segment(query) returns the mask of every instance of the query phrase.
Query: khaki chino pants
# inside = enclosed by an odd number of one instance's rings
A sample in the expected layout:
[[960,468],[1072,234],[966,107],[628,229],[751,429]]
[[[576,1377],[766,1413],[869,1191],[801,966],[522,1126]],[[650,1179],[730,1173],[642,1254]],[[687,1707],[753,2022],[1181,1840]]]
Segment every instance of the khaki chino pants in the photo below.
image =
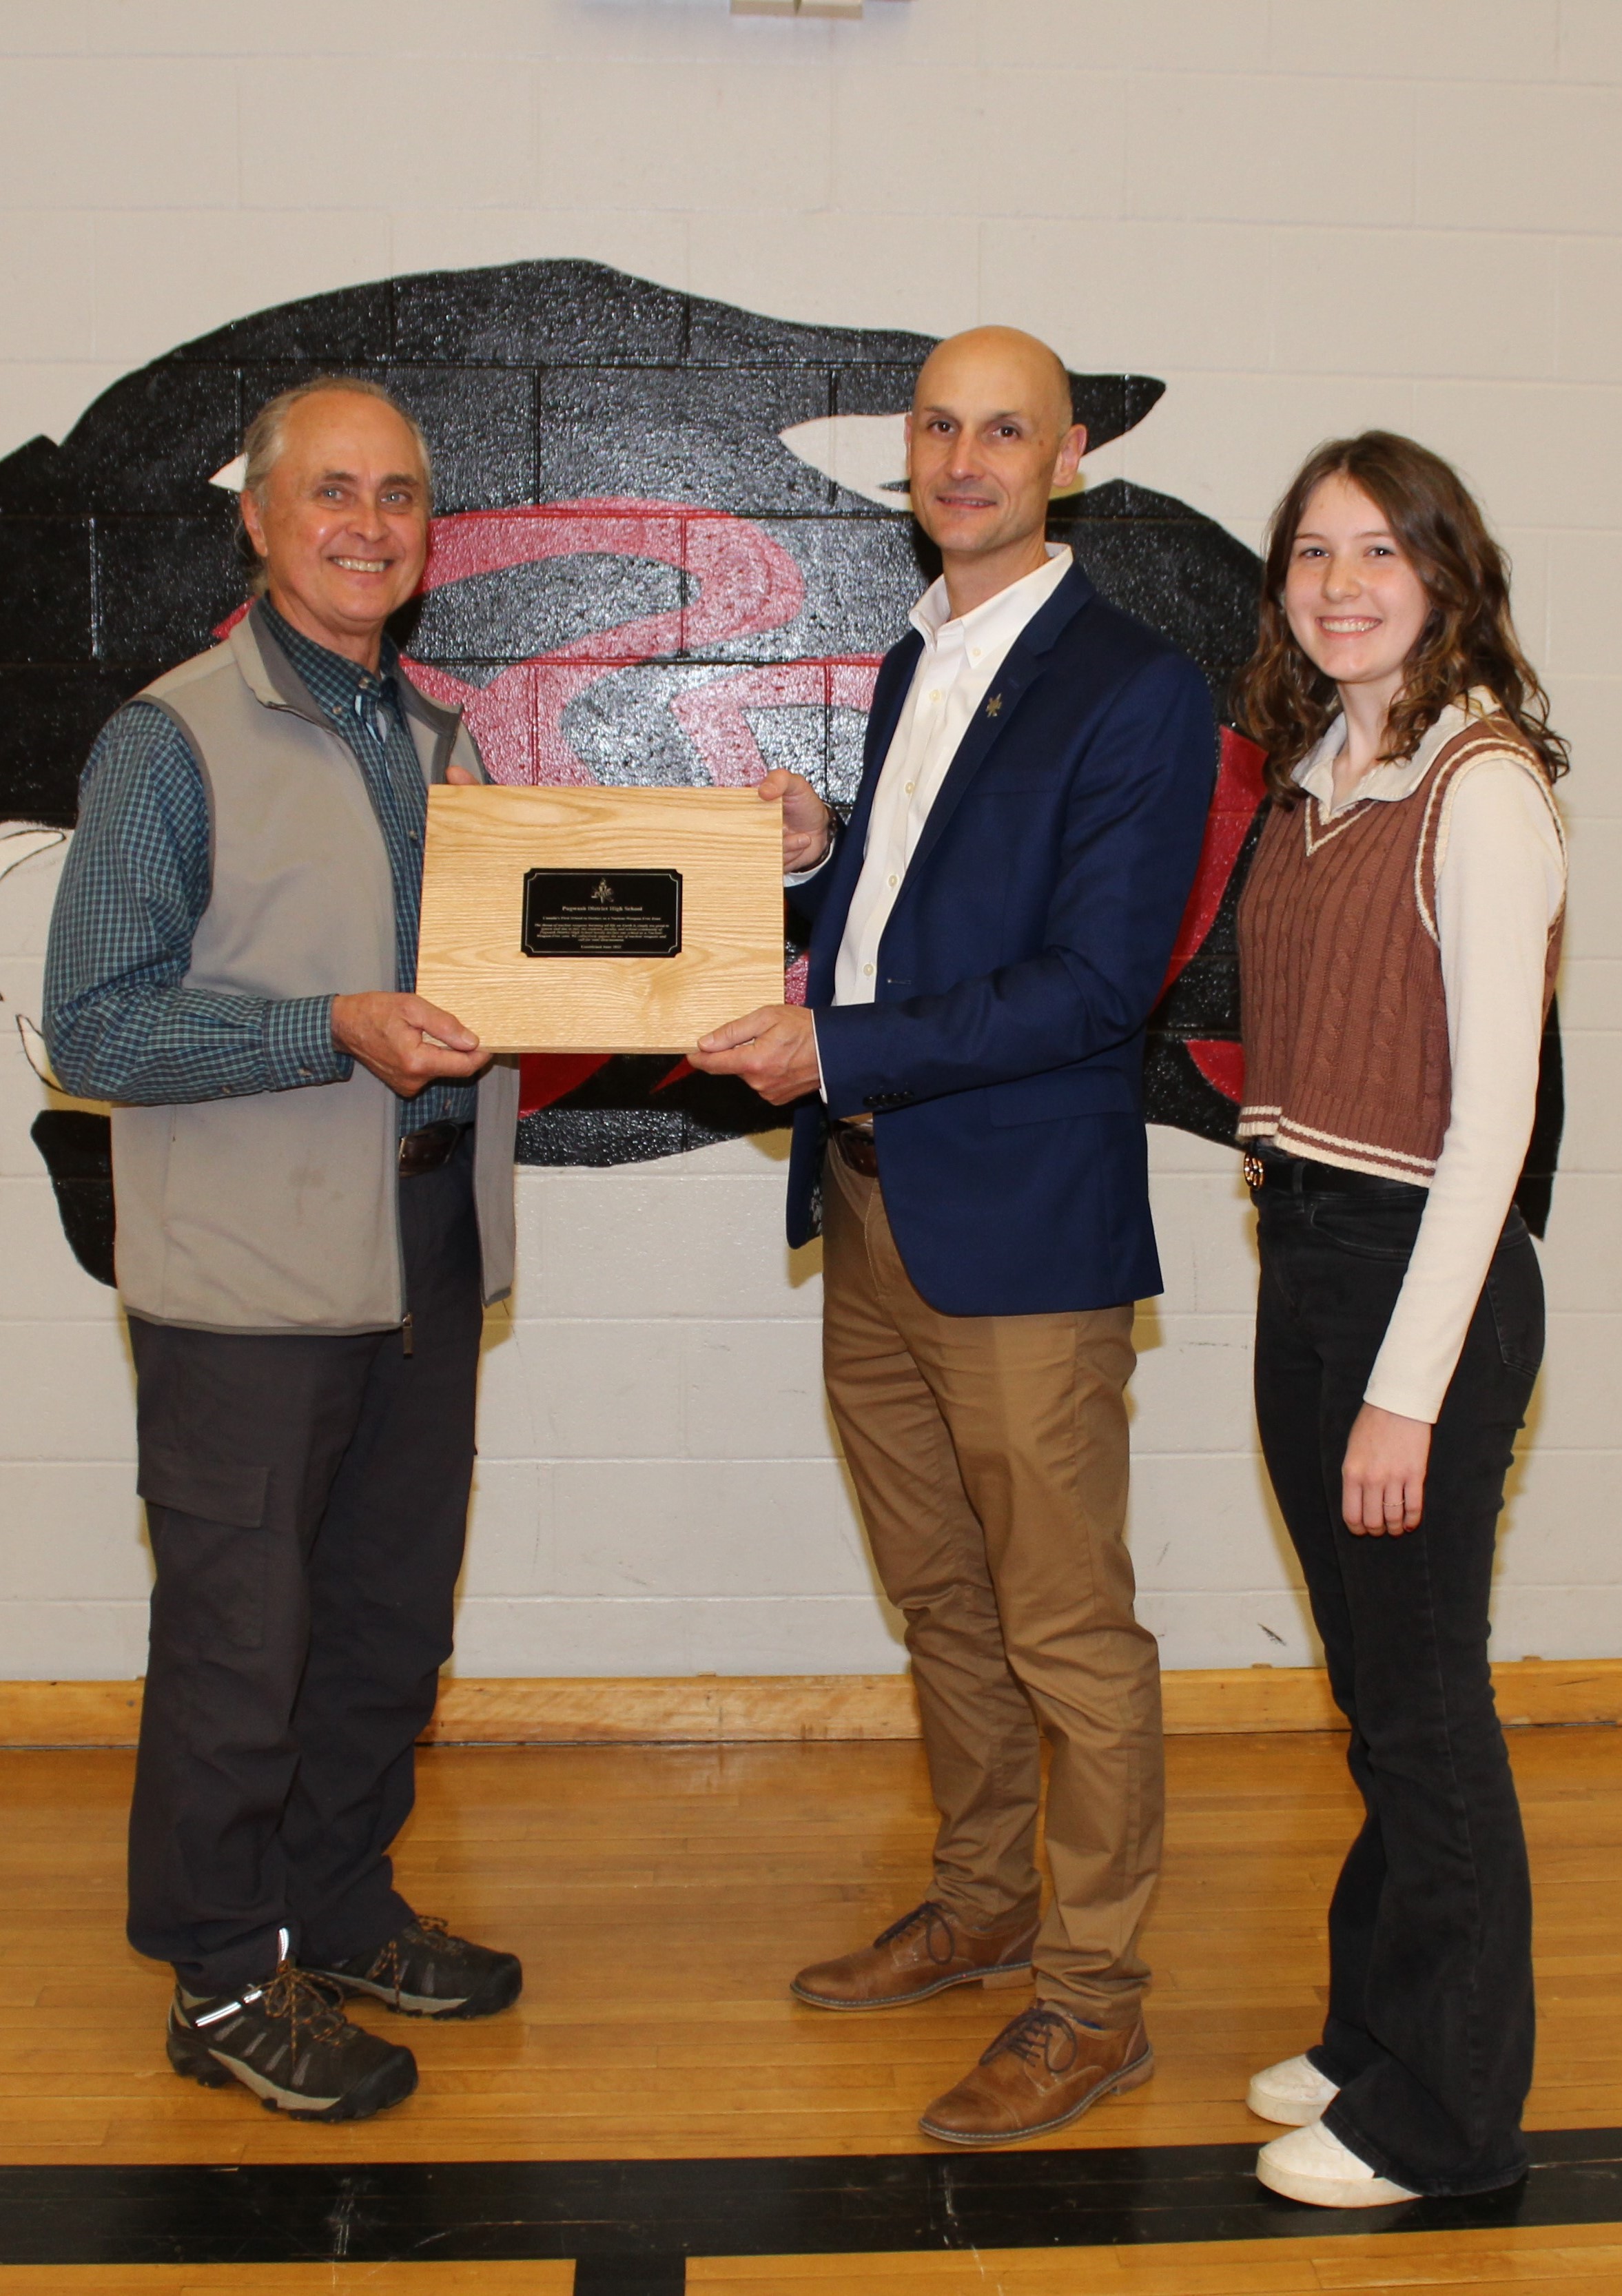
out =
[[1053,1748],[1044,1841],[1054,1893],[1034,1953],[1036,1988],[1097,2026],[1118,2027],[1135,2018],[1148,1976],[1137,1943],[1159,1866],[1163,1824],[1163,1771],[1157,1643],[1134,1618],[1135,1578],[1123,1538],[1129,1463],[1125,1390],[1135,1363],[1130,1305],[1083,1313],[973,1317],[944,1315],[927,1305],[907,1276],[890,1232],[879,1182],[856,1173],[831,1149],[824,1171],[825,1380],[881,1580],[905,1620],[933,1794],[940,1813],[931,1895],[973,1928],[1037,1910],[1042,1889],[1035,1858],[1044,1734]]

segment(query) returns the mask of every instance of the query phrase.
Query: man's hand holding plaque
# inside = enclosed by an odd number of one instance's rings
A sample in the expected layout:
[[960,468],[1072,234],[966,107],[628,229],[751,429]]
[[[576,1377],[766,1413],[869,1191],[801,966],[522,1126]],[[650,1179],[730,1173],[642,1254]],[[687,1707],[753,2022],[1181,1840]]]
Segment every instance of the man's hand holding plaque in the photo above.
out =
[[[445,1078],[471,1078],[488,1064],[476,1037],[455,1018],[409,993],[370,992],[339,996],[333,999],[332,1024],[334,1043],[403,1098],[413,1098],[430,1082]],[[478,786],[477,776],[454,761],[446,768],[446,782],[454,786]]]
[[[708,1073],[738,1075],[772,1105],[784,1106],[819,1088],[820,1076],[813,1015],[803,1007],[779,1004],[764,1005],[704,1035],[689,1057],[693,1067]],[[782,868],[785,878],[803,874],[818,867],[829,854],[833,820],[831,811],[803,775],[779,770],[766,776],[758,786],[758,795],[770,802],[781,801],[782,811]]]

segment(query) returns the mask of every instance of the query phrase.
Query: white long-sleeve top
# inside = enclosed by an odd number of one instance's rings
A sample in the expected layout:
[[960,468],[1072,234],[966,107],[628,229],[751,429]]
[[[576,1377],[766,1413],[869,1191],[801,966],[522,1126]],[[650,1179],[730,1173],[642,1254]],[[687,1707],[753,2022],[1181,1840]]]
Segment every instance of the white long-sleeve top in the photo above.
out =
[[[1434,1423],[1454,1370],[1524,1161],[1534,1120],[1542,1037],[1548,934],[1566,894],[1566,853],[1558,815],[1534,769],[1508,751],[1482,758],[1460,775],[1448,798],[1438,836],[1436,914],[1452,1067],[1449,1120],[1408,1269],[1365,1391],[1366,1401],[1404,1416]],[[1370,799],[1398,803],[1413,794],[1438,752],[1474,716],[1492,714],[1493,696],[1479,689],[1442,713],[1407,762],[1372,768],[1339,810]],[[1332,768],[1345,739],[1345,719],[1339,717],[1293,777],[1333,817]]]

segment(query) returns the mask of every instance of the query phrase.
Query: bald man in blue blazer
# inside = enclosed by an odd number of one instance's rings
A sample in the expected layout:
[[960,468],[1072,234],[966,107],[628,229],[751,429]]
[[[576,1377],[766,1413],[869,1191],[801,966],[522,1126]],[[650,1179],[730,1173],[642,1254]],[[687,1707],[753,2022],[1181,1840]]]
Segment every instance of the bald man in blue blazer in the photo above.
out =
[[[1034,1997],[920,2123],[935,2138],[978,2145],[1044,2134],[1151,2075],[1139,1936],[1159,1866],[1163,1804],[1158,1652],[1136,1618],[1125,1529],[1134,1302],[1161,1287],[1149,1205],[1141,1084],[1144,1038],[1197,864],[1216,763],[1212,709],[1198,668],[1143,624],[1106,603],[1044,529],[1052,491],[1072,485],[1085,446],[1062,363],[1028,335],[988,327],[941,345],[921,373],[908,431],[913,512],[941,551],[943,571],[879,673],[856,807],[842,828],[800,776],[771,775],[761,793],[783,799],[787,882],[813,927],[807,1007],[765,1007],[702,1040],[694,1064],[741,1076],[795,1116],[788,1210],[791,1242],[824,1234],[826,1382],[881,1582],[904,1617],[939,1827],[927,1894],[868,1946],[800,1971],[792,1989],[811,2006],[846,2013],[905,2005],[955,1985],[1034,1985]],[[1044,1734],[1053,1748],[1045,1833],[1053,1896],[1044,1918],[1035,1852]]]

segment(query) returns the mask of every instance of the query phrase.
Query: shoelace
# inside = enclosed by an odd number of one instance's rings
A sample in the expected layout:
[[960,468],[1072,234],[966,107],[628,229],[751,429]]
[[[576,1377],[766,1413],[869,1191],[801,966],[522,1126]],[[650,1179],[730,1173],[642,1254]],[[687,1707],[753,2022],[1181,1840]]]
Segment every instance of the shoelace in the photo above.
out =
[[[398,1937],[390,1939],[368,1973],[368,1977],[388,1984],[391,1989],[396,2008],[400,2006],[403,1991],[403,1965]],[[434,1948],[444,1948],[455,1943],[446,1921],[431,1915],[414,1915],[411,1926]]]
[[[1040,2061],[1050,2073],[1061,2074],[1069,2070],[1078,2054],[1079,2045],[1075,2029],[1068,2018],[1036,2003],[1026,2009],[1004,2030],[983,2054],[980,2062],[987,2064],[1001,2053],[1013,2054],[1029,2066]],[[1053,2044],[1057,2040],[1063,2045],[1059,2062],[1054,2061]]]
[[331,1982],[282,1961],[268,1984],[242,1996],[241,2006],[261,2006],[264,2014],[272,2021],[288,2020],[291,2062],[297,2066],[302,2030],[304,2046],[324,2043],[338,2044],[350,2030],[344,2013],[341,1988]]
[[930,1959],[940,1965],[949,1962],[956,1950],[954,1935],[946,1909],[935,1901],[926,1900],[886,1929],[874,1941],[875,1947],[883,1946],[900,1938],[920,1924],[926,1925],[925,1948]]

